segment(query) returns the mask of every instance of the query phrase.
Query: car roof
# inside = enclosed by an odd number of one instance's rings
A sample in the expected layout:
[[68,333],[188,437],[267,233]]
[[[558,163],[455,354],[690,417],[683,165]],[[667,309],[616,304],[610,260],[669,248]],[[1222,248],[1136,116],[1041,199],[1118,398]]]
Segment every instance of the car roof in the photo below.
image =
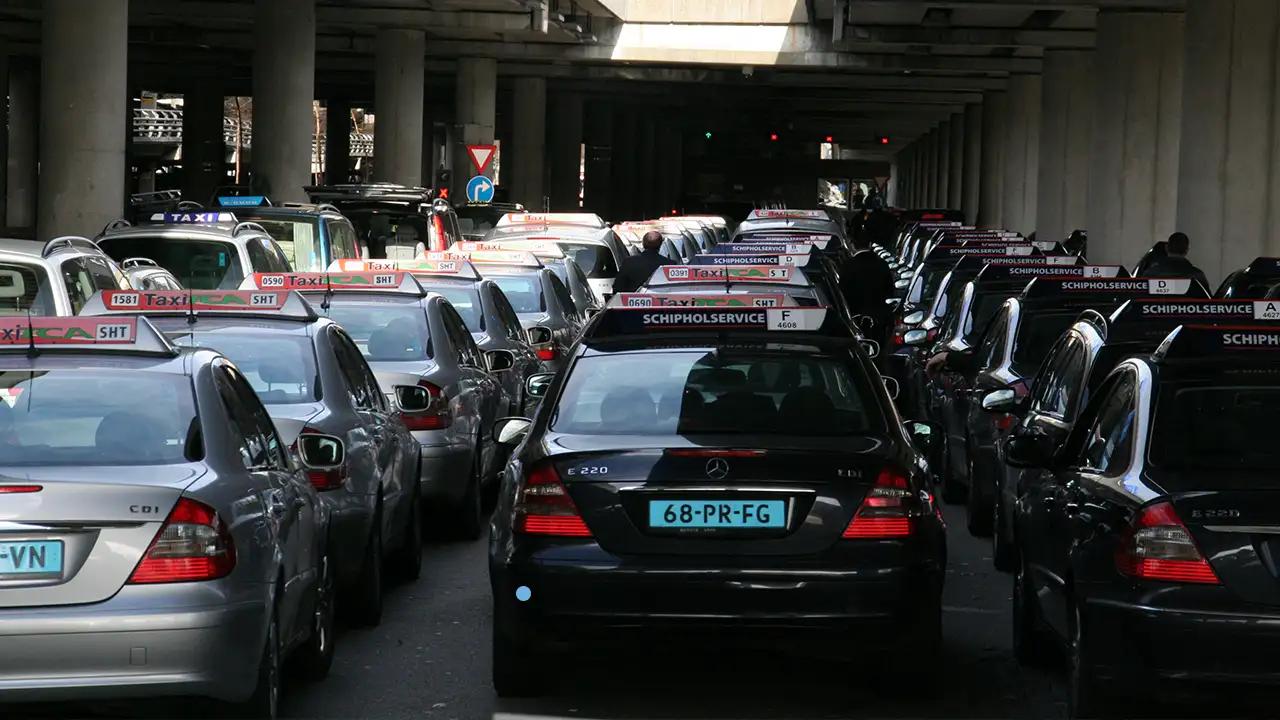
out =
[[806,356],[817,354],[834,354],[851,353],[858,344],[855,339],[806,333],[802,338],[779,339],[778,334],[762,331],[736,331],[730,332],[711,330],[704,332],[683,330],[678,332],[615,336],[596,339],[586,338],[580,344],[579,356],[588,357],[614,354],[619,352],[656,354],[673,351],[732,351],[737,349],[762,350]]
[[176,353],[171,355],[148,355],[125,353],[114,351],[95,351],[91,348],[78,348],[74,351],[44,352],[33,358],[23,352],[0,352],[0,370],[21,368],[60,369],[91,369],[157,372],[191,376],[197,368],[208,364],[221,354],[207,348],[176,347]]

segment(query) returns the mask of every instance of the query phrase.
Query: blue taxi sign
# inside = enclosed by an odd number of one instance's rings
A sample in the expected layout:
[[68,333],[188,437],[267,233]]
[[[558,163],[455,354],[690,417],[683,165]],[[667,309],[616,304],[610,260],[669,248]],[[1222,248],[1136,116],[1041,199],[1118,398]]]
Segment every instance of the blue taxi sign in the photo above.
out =
[[264,195],[245,195],[241,196],[218,196],[217,201],[218,205],[224,207],[258,207],[269,203]]
[[467,201],[473,203],[489,203],[493,201],[495,191],[493,181],[483,175],[478,175],[471,178],[468,182],[465,190]]

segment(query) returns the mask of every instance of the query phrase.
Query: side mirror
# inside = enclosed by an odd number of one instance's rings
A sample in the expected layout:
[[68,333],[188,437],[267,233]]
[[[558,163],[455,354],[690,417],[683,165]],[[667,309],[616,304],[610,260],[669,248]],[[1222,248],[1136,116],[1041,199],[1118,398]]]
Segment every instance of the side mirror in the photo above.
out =
[[431,409],[435,399],[426,387],[418,385],[396,385],[394,389],[395,398],[398,406],[402,411],[410,413],[420,413]]
[[984,411],[995,413],[1007,413],[1015,411],[1019,401],[1019,398],[1014,390],[1005,388],[992,391],[983,396],[981,400],[981,406]]
[[335,436],[307,432],[297,438],[298,457],[307,469],[316,470],[334,470],[342,467],[345,462],[345,446],[343,441]]
[[940,427],[934,423],[919,421],[907,421],[903,424],[911,439],[914,446],[928,458],[932,458],[939,449],[942,441],[942,433]]
[[530,343],[535,346],[548,344],[552,342],[553,338],[553,334],[551,329],[544,326],[536,326],[531,328],[527,329],[526,334]]
[[924,330],[917,329],[906,332],[903,337],[903,343],[906,345],[917,346],[922,344],[928,339],[928,333]]
[[882,376],[882,380],[891,399],[897,400],[900,392],[900,385],[895,378],[887,376]]
[[896,281],[894,285],[894,289],[904,289],[908,287],[910,283],[909,279],[903,278]]
[[508,350],[498,349],[485,352],[485,358],[487,369],[491,372],[504,372],[513,368],[515,364],[515,358],[513,353]]
[[541,399],[546,395],[555,376],[553,373],[540,373],[529,376],[526,382],[526,392],[529,398]]
[[902,323],[906,325],[917,325],[923,322],[925,318],[925,312],[922,310],[917,310],[903,317]]
[[525,438],[532,424],[530,419],[522,417],[505,417],[496,421],[493,428],[493,436],[499,444],[512,446],[517,445]]
[[1007,464],[1016,468],[1048,468],[1052,463],[1053,451],[1049,446],[1049,438],[1043,434],[1014,431],[1004,441],[1004,454]]
[[864,332],[874,329],[875,325],[875,320],[871,316],[861,314],[859,315],[854,315],[852,319],[855,327]]

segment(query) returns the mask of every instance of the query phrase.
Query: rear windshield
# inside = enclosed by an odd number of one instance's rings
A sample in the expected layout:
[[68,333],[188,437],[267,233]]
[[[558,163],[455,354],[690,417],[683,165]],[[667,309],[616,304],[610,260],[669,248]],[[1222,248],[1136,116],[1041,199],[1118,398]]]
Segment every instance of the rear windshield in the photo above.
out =
[[300,272],[325,271],[324,255],[317,234],[318,222],[313,219],[278,219],[254,218],[252,221],[262,226],[281,248],[295,270]]
[[172,273],[184,287],[195,289],[238,289],[244,279],[237,249],[233,244],[214,240],[193,240],[181,238],[156,236],[150,237],[131,236],[127,237],[105,237],[98,243],[106,253],[119,262],[132,257],[148,257]]
[[883,422],[864,379],[841,360],[821,357],[801,357],[794,354],[700,351],[626,354],[584,357],[573,365],[552,426],[555,431],[579,434],[619,434],[662,435],[717,434],[850,435],[883,431]]
[[426,360],[431,357],[430,332],[425,312],[418,303],[334,302],[329,310],[329,316],[341,325],[355,342],[362,354],[370,361],[415,361]]
[[419,280],[425,289],[443,296],[449,301],[462,318],[470,333],[484,332],[484,324],[482,315],[478,288],[472,282],[468,281],[464,284],[453,282],[433,282],[430,278],[418,277]]
[[314,350],[310,337],[283,333],[267,333],[230,330],[181,332],[166,328],[166,333],[175,344],[215,349],[231,360],[243,374],[264,404],[293,404],[313,402],[321,398]]
[[559,243],[561,250],[582,269],[588,278],[614,278],[618,272],[618,268],[610,248],[604,245]]
[[1016,335],[1012,360],[1013,367],[1023,374],[1028,375],[1036,371],[1054,344],[1073,323],[1080,313],[1078,309],[1065,313],[1053,313],[1039,312],[1028,314],[1025,309]]
[[11,315],[26,315],[29,309],[32,315],[56,315],[53,296],[47,281],[47,274],[41,269],[26,265],[0,262],[0,316]]
[[534,313],[546,311],[546,305],[542,295],[542,285],[540,276],[530,274],[515,276],[493,276],[489,279],[493,279],[506,296],[516,313]]
[[0,374],[0,466],[54,465],[158,465],[182,463],[200,457],[201,451],[191,381],[187,376],[156,372],[78,369],[45,371],[7,371]]
[[[1164,469],[1201,468],[1215,470],[1256,470],[1272,472],[1280,465],[1280,443],[1275,442],[1274,423],[1276,407],[1280,407],[1280,371],[1275,369],[1241,368],[1235,372],[1222,372],[1216,377],[1193,383],[1166,384],[1160,390],[1154,416],[1150,453],[1152,463]],[[1201,474],[1204,483],[1211,483],[1218,473]]]
[[352,223],[361,242],[365,244],[372,258],[409,259],[419,257],[424,250],[444,250],[444,245],[432,236],[438,235],[428,228],[427,220],[422,216],[401,211],[392,211],[353,210],[344,208],[343,212]]

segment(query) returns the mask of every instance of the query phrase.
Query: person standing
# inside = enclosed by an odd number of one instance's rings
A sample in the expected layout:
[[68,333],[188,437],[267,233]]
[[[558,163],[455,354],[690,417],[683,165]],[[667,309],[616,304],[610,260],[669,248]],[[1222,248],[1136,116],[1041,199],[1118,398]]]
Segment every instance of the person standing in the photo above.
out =
[[649,230],[642,238],[642,252],[624,259],[614,280],[613,293],[634,292],[643,285],[657,268],[665,265],[676,264],[672,260],[660,254],[663,238],[662,234],[655,230]]
[[865,337],[873,339],[885,348],[890,313],[886,302],[893,294],[893,274],[888,266],[870,247],[870,237],[863,227],[852,234],[851,242],[854,252],[845,263],[841,273],[840,289],[846,300],[850,310],[855,315],[864,315],[872,318],[873,326],[864,333]]
[[1206,275],[1188,259],[1190,239],[1185,233],[1175,232],[1168,237],[1165,256],[1154,259],[1142,273],[1143,277],[1189,277],[1198,281],[1207,289],[1211,291]]

